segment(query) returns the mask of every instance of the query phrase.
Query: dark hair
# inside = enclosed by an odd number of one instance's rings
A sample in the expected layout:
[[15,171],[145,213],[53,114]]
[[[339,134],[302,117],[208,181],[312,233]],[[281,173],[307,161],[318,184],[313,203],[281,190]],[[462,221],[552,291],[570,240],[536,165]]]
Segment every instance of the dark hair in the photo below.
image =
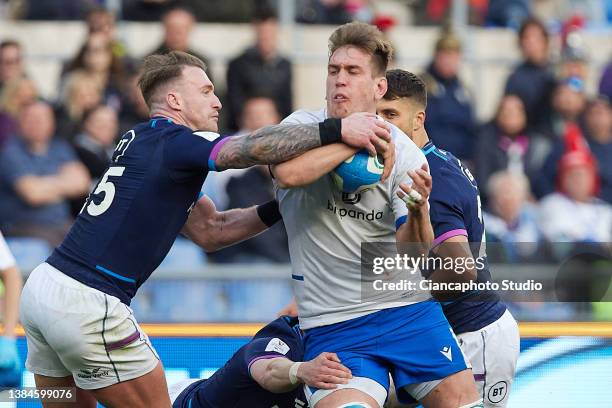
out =
[[[70,72],[81,69],[85,69],[85,55],[87,51],[88,45],[91,35],[101,34],[98,32],[90,32],[77,54],[64,68],[62,72],[62,76]],[[122,60],[113,53],[112,46],[112,42],[108,41],[106,45],[108,51],[111,55],[111,63],[109,71],[110,73],[109,80],[119,82],[125,78],[125,68]]]
[[549,40],[549,35],[548,31],[546,27],[542,21],[535,17],[529,17],[523,21],[519,30],[518,36],[519,44],[522,42],[524,34],[529,27],[532,26],[539,28],[541,32],[547,41]]
[[252,22],[255,23],[260,23],[271,20],[278,21],[278,15],[276,11],[272,6],[268,5],[262,5],[264,6],[257,7],[253,15]]
[[18,48],[21,49],[21,44],[16,40],[11,39],[7,39],[0,42],[0,49],[3,49],[7,47],[13,46]]
[[372,61],[377,72],[382,74],[386,71],[393,54],[393,48],[390,42],[378,28],[372,25],[361,22],[352,22],[343,25],[336,29],[329,38],[329,51],[331,57],[336,50],[344,46],[353,46],[359,48],[372,55]]
[[151,98],[156,90],[159,86],[179,77],[180,77],[185,66],[194,66],[200,68],[205,72],[206,66],[204,62],[198,58],[190,54],[179,51],[172,51],[166,54],[156,54],[146,57],[143,62],[141,75],[138,83],[145,101],[150,108],[151,106]]
[[193,19],[195,23],[196,17],[194,12],[193,9],[188,6],[183,4],[178,4],[180,5],[176,5],[169,8],[162,14],[161,19],[162,23],[171,13],[177,12],[181,12],[189,14]]
[[399,69],[395,69],[387,71],[386,76],[388,85],[386,94],[382,97],[386,100],[394,100],[404,98],[414,99],[418,103],[424,108],[427,106],[427,95],[426,86],[423,80],[418,76],[413,73]]

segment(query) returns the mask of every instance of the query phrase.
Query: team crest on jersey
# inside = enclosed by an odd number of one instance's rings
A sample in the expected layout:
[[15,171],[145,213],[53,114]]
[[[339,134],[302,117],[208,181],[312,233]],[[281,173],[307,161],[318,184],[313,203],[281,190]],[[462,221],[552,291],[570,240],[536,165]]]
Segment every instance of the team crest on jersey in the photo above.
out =
[[351,204],[356,204],[360,202],[361,198],[361,193],[354,194],[352,193],[342,193],[342,200],[344,203]]
[[290,348],[287,344],[280,339],[278,338],[273,338],[267,345],[265,349],[265,351],[272,351],[276,352],[280,354],[286,355]]
[[127,150],[129,146],[134,139],[135,138],[135,134],[134,130],[130,130],[122,136],[117,145],[114,151],[113,156],[113,162],[118,162],[119,158],[123,156]]

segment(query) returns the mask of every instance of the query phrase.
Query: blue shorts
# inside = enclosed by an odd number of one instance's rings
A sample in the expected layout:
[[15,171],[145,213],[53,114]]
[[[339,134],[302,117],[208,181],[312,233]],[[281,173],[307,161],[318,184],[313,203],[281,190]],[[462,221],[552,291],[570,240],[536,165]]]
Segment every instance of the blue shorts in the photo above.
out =
[[[306,330],[305,335],[305,352],[304,361],[312,360],[322,352],[333,352],[337,354],[342,363],[352,371],[353,377],[364,377],[375,381],[388,391],[389,387],[389,373],[392,377],[401,402],[409,396],[403,387],[441,379],[470,367],[463,354],[439,304],[435,301],[431,300],[406,306],[386,309],[361,317],[338,323]],[[312,395],[316,392],[316,388],[310,388]]]

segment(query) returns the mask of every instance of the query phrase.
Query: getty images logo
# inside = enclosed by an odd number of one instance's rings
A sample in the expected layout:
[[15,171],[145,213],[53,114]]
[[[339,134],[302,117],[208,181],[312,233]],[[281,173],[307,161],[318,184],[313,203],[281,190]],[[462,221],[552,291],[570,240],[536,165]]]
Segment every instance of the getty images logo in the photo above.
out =
[[354,209],[339,208],[328,200],[327,209],[337,215],[341,218],[347,217],[359,220],[363,220],[372,221],[382,219],[383,215],[383,211],[378,211],[372,210],[366,213],[366,212]]

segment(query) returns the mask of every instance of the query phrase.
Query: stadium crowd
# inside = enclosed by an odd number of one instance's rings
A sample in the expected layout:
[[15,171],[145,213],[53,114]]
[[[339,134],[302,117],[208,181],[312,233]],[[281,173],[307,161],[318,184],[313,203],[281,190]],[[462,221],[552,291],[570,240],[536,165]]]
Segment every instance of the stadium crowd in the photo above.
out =
[[[479,24],[515,27],[522,57],[505,82],[498,84],[504,91],[494,116],[484,123],[477,121],[471,93],[458,74],[464,47],[458,35],[443,29],[433,48],[431,62],[420,71],[428,90],[426,131],[438,146],[455,154],[472,170],[480,186],[488,241],[502,243],[505,262],[541,261],[556,254],[550,244],[560,242],[611,242],[612,230],[612,62],[602,71],[597,94],[587,94],[585,85],[590,57],[577,40],[583,20],[572,18],[557,26],[557,32],[529,13],[529,1],[503,2],[471,2],[471,19]],[[0,38],[0,229],[6,237],[35,237],[55,247],[61,241],[91,188],[102,177],[118,138],[134,124],[148,119],[147,108],[138,88],[139,60],[130,56],[127,46],[116,37],[116,16],[104,7],[91,7],[90,1],[71,2],[72,7],[57,8],[57,0],[23,2],[16,15],[26,19],[84,19],[89,29],[76,55],[62,66],[57,100],[44,100],[23,66],[27,54],[18,38]],[[240,1],[224,0],[225,7],[246,13],[235,18],[251,20],[256,42],[230,61],[226,74],[227,91],[224,96],[223,134],[235,134],[274,124],[293,111],[292,61],[278,50],[279,23],[276,11],[264,1],[248,2],[253,7],[239,8]],[[190,35],[196,22],[205,20],[197,3],[177,5],[175,1],[123,1],[122,18],[162,22],[165,38],[150,54],[178,50],[189,52],[207,62],[208,58],[190,49]],[[271,178],[266,168],[257,167],[246,170],[224,172],[210,177],[203,189],[222,208],[245,207],[274,198]],[[284,226],[277,225],[269,231],[240,245],[208,255],[209,261],[221,263],[289,263],[289,257]],[[298,22],[339,24],[352,19],[371,21],[388,30],[394,21],[375,15],[370,1],[300,1],[297,18]],[[447,15],[450,2],[430,1],[414,13],[424,13],[433,25]],[[554,50],[553,36],[561,37],[561,49]]]

